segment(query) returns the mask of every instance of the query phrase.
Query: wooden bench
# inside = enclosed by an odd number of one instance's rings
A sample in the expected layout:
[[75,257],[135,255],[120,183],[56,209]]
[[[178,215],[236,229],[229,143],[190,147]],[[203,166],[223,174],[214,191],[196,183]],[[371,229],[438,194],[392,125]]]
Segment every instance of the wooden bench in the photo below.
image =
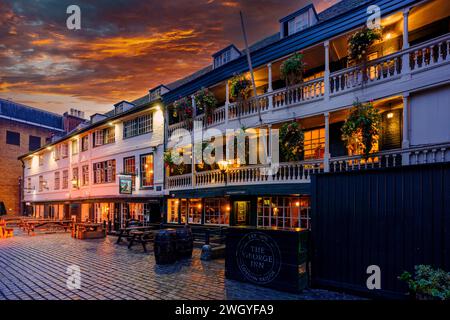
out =
[[133,231],[150,231],[155,229],[155,227],[153,226],[133,226],[135,227],[131,227],[123,228],[119,229],[118,238],[116,243],[119,244],[120,244],[123,238],[126,238],[129,242],[130,238],[130,233]]

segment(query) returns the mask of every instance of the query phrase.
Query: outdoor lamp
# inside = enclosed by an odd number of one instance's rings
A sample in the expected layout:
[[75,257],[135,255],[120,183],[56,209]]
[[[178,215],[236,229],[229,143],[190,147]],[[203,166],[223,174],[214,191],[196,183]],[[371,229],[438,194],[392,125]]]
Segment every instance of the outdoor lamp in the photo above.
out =
[[72,186],[74,188],[79,189],[79,186],[78,179],[74,178],[71,180]]

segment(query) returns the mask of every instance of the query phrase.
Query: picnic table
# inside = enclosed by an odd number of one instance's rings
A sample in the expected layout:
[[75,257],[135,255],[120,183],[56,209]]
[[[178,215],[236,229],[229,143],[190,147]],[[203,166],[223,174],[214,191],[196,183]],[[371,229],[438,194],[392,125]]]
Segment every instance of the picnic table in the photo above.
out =
[[35,235],[35,230],[40,230],[46,232],[54,232],[64,230],[66,233],[72,225],[72,220],[64,220],[42,219],[37,219],[35,220],[25,220],[23,223],[23,227],[24,231],[26,231],[28,235]]
[[84,223],[75,223],[72,230],[72,237],[79,239],[95,239],[107,237],[103,226],[103,224],[99,223],[82,222]]
[[144,231],[136,230],[131,230],[129,233],[129,239],[128,250],[132,247],[135,242],[141,243],[142,247],[143,245],[144,252],[147,252],[146,245],[148,243],[154,241],[155,237],[155,230],[148,230]]
[[121,228],[119,229],[118,238],[116,243],[119,244],[122,240],[123,237],[127,238],[127,240],[130,240],[130,233],[133,231],[143,231],[143,232],[147,231],[151,231],[155,229],[155,226],[133,226],[131,227]]

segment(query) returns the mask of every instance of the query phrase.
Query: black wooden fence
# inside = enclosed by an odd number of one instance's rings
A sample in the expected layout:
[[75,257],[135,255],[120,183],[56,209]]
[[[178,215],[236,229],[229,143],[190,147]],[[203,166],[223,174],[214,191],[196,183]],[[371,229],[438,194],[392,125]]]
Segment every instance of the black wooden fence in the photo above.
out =
[[[450,270],[450,164],[443,164],[410,166],[397,168],[352,172],[314,175],[312,182],[312,284],[352,290],[389,297],[402,297],[408,288],[396,278],[405,270],[412,271],[415,265],[428,264]],[[381,290],[367,290],[366,281],[369,276],[365,271],[369,265],[378,265],[381,270]]]

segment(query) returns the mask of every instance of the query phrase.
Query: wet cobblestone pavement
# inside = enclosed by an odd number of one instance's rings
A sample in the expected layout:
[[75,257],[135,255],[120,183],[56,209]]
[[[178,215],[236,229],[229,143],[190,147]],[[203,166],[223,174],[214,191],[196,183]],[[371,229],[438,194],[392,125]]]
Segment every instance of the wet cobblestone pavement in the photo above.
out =
[[[196,249],[192,259],[182,261],[170,266],[156,266],[152,250],[147,254],[143,252],[142,247],[137,245],[129,251],[125,243],[119,245],[115,244],[116,237],[97,240],[76,240],[71,238],[69,234],[56,234],[29,236],[21,234],[16,230],[17,236],[0,241],[0,300],[10,299],[41,300],[45,299],[56,300],[74,300],[87,299],[91,300],[120,299],[246,299],[253,300],[276,299],[297,300],[334,299],[358,299],[349,295],[322,290],[309,289],[300,294],[292,294],[273,290],[231,280],[226,280],[224,276],[224,259],[205,262],[199,259],[200,251]],[[66,283],[68,276],[66,268],[71,265],[78,265],[81,270],[81,289],[68,290]]]

